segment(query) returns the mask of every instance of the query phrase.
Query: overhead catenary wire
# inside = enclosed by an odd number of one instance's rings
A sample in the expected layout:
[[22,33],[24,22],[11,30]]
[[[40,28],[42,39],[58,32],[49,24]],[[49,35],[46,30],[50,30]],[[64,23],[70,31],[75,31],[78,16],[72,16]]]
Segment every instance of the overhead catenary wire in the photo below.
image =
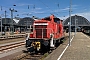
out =
[[58,4],[57,2],[57,7],[60,8],[59,0],[57,0]]
[[28,6],[28,10],[30,8],[29,4]]
[[[43,1],[39,0],[42,4],[43,3],[43,5],[45,5],[48,9],[49,7],[49,11],[50,10],[53,12],[53,11],[48,5],[44,3]],[[59,15],[57,13],[55,14],[56,13],[49,13],[52,14]]]
[[2,5],[1,7],[1,12],[2,10]]
[[[34,14],[53,14],[58,15],[58,13],[57,12],[53,12],[55,11],[53,10],[45,3],[41,0],[39,0],[42,4],[43,2],[43,6],[44,5],[52,12],[47,13],[43,12],[45,13],[41,12],[35,13]],[[28,11],[29,10],[31,5],[33,5],[33,11],[35,11],[36,7],[35,4],[23,4],[19,5],[13,5],[16,6],[27,6]],[[0,10],[4,11],[8,9],[7,8],[9,9],[10,7],[1,6],[1,9]],[[34,12],[31,13],[32,15],[33,13]],[[22,11],[17,11],[20,12]],[[58,4],[58,6],[59,6],[59,5]],[[3,9],[2,10],[2,8],[3,8]],[[8,12],[8,11],[7,10],[7,12]]]

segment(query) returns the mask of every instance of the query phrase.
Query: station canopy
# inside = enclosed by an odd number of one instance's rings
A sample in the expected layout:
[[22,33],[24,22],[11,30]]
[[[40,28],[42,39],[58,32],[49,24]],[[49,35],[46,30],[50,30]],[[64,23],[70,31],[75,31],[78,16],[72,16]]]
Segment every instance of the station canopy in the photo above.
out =
[[28,26],[33,25],[34,19],[33,19],[29,17],[27,17],[20,19],[20,21],[18,23],[19,26]]
[[[72,16],[71,17],[71,26],[75,26],[75,23],[76,21],[76,25],[79,26],[90,26],[90,24],[89,20],[88,20],[84,17],[76,15]],[[70,17],[69,17],[63,22],[64,26],[68,26],[68,24],[70,21]]]

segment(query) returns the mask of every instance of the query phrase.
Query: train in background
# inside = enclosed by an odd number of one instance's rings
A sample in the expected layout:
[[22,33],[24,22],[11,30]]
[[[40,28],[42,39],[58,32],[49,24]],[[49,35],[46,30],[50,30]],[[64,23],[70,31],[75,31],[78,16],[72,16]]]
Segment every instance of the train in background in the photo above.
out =
[[85,34],[89,35],[90,37],[90,29],[84,29],[81,31]]
[[35,20],[33,24],[33,32],[29,34],[28,35],[26,41],[26,48],[31,51],[35,50],[36,51],[44,51],[42,52],[46,51],[49,51],[50,49],[54,49],[61,40],[63,37],[64,39],[64,32],[63,27],[62,20],[61,20],[53,15],[51,15],[51,16],[43,18],[39,20]]

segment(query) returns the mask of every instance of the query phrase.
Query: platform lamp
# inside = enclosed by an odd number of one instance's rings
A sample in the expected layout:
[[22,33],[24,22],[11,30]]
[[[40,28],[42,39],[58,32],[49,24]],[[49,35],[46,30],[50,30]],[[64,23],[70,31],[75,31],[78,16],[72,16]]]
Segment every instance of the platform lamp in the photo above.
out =
[[6,15],[7,11],[5,9],[4,13],[5,11],[5,33],[6,31],[6,22],[7,24],[6,19]]
[[12,35],[14,32],[14,27],[13,16],[13,12],[17,12],[17,10],[15,10],[12,8],[8,9],[11,11],[11,22],[10,26],[11,24],[11,30],[10,28]]
[[76,19],[77,15],[75,15],[75,35],[77,31],[77,17]]
[[1,36],[2,34],[2,17],[0,16],[1,28]]
[[[2,16],[0,14],[0,18],[1,28],[1,36],[2,34]],[[2,12],[2,5],[0,8]]]
[[69,24],[69,46],[71,46],[71,6],[72,0],[70,0],[70,4],[69,15],[70,19]]

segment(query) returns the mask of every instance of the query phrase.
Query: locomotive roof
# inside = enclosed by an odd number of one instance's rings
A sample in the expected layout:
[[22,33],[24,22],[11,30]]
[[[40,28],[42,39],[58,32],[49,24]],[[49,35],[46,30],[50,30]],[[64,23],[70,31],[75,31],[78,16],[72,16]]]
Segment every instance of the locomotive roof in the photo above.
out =
[[[50,17],[46,17],[43,19],[47,20],[50,20]],[[61,20],[55,16],[54,15],[54,19]]]

